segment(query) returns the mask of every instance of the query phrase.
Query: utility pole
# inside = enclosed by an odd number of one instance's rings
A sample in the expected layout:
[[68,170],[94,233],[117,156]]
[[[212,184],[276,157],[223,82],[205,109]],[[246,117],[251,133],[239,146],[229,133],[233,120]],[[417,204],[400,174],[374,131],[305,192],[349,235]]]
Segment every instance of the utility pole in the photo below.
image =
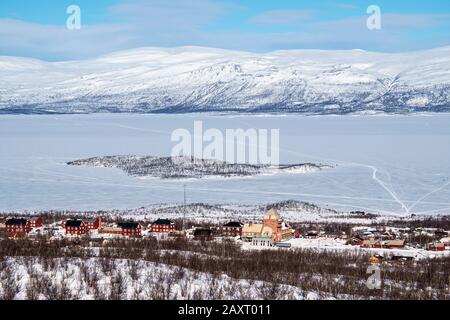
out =
[[184,202],[183,209],[183,230],[185,230],[186,211],[186,184],[184,184],[183,187],[183,200],[184,198],[183,204]]

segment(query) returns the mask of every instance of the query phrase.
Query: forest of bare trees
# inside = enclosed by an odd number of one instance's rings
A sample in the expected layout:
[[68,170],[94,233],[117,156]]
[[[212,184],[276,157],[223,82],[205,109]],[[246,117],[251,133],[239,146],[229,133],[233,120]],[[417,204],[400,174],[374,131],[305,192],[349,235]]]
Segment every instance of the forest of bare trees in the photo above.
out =
[[[381,266],[383,284],[381,290],[370,290],[366,285],[368,261],[368,255],[348,252],[318,252],[310,249],[245,251],[231,241],[205,243],[182,240],[158,241],[153,239],[113,240],[102,243],[94,243],[86,239],[74,241],[62,240],[50,241],[44,237],[36,240],[2,240],[0,244],[0,298],[5,299],[83,299],[87,297],[95,299],[220,299],[224,298],[257,299],[281,299],[304,298],[310,292],[316,293],[316,298],[361,299],[449,299],[450,258],[420,260],[415,264]],[[23,274],[18,276],[20,269]]]

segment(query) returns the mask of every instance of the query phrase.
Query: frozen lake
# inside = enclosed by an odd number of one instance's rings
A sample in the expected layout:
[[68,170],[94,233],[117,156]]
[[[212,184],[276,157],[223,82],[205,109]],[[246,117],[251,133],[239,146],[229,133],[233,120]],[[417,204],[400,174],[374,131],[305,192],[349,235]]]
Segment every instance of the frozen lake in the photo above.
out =
[[[450,115],[378,116],[327,116],[309,117],[296,115],[278,116],[257,116],[253,115],[227,116],[190,114],[186,115],[157,115],[96,114],[92,115],[36,116],[0,116],[0,210],[87,209],[132,208],[155,203],[181,203],[183,199],[183,184],[187,185],[187,202],[234,203],[265,203],[289,199],[313,202],[331,208],[361,210],[391,214],[413,213],[436,214],[450,214]],[[337,166],[318,173],[290,174],[221,180],[191,180],[187,181],[148,179],[131,177],[116,169],[65,166],[65,161],[104,155],[136,154],[141,155],[169,155],[174,144],[169,138],[173,130],[179,128],[193,130],[194,120],[202,120],[205,128],[231,128],[280,129],[280,159],[282,163],[313,162]]]

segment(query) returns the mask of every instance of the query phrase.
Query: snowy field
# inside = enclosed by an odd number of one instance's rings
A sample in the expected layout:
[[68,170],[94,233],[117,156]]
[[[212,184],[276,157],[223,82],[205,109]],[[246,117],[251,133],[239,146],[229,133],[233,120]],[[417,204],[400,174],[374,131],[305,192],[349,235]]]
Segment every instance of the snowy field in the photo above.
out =
[[[404,116],[326,116],[310,117],[294,115],[263,116],[249,115],[226,116],[201,114],[173,115],[96,114],[91,115],[39,116],[0,116],[0,211],[59,209],[88,210],[137,208],[157,203],[183,203],[183,183],[187,186],[187,202],[259,204],[291,199],[311,202],[326,208],[341,210],[361,210],[389,215],[396,214],[448,214],[450,210],[450,125],[450,115],[444,114]],[[202,120],[204,128],[233,129],[239,128],[280,129],[280,163],[312,162],[335,166],[320,172],[251,177],[226,180],[179,180],[169,181],[131,177],[117,169],[103,168],[73,167],[65,165],[66,161],[97,156],[127,154],[162,156],[169,155],[174,143],[169,140],[173,129],[184,128],[192,131],[194,120]]]

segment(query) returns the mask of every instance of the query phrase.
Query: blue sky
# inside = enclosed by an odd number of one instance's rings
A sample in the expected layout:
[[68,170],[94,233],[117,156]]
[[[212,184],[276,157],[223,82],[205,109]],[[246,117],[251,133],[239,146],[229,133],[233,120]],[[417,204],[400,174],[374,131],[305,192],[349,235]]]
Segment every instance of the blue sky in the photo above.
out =
[[[1,0],[0,5],[0,55],[19,55],[50,60],[79,59],[98,56],[109,52],[144,46],[163,46],[167,47],[193,45],[262,52],[283,49],[363,49],[373,51],[393,52],[417,50],[450,45],[450,1],[446,0],[399,0],[343,1],[319,0],[314,1],[290,0],[281,1],[255,0],[227,1],[205,0],[57,0],[26,1],[22,0]],[[82,30],[69,30],[65,27],[67,18],[66,8],[73,3],[81,8]],[[373,4],[381,8],[382,30],[371,30],[366,28],[367,7]]]

